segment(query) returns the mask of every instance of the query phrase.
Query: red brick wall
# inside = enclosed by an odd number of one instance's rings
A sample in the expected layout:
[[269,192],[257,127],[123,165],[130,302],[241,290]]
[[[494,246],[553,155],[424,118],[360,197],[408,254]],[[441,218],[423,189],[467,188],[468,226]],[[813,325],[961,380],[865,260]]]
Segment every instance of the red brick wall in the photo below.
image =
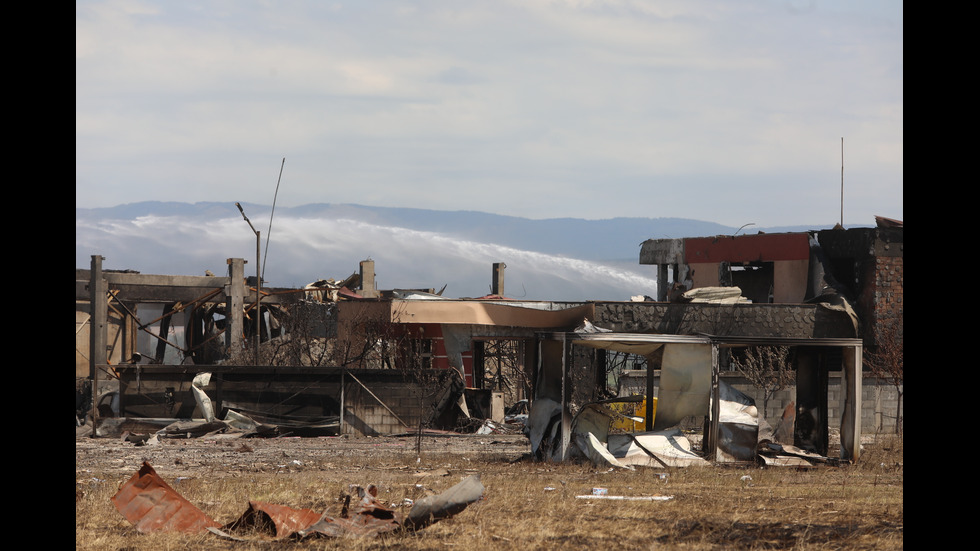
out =
[[[873,283],[873,301],[874,307],[873,318],[876,328],[887,324],[898,322],[900,327],[903,321],[904,302],[903,297],[903,257],[897,257],[877,256],[876,261],[875,279]],[[900,328],[898,335],[902,336],[902,332]]]

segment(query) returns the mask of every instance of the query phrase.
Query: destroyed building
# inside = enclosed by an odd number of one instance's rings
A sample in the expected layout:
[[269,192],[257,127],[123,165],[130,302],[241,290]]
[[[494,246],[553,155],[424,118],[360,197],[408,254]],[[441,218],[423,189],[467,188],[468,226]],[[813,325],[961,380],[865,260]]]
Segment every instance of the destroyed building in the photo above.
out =
[[[828,453],[830,429],[840,430],[841,457],[857,461],[862,427],[881,426],[877,407],[870,409],[862,390],[864,352],[877,346],[876,337],[889,323],[902,330],[902,223],[881,218],[876,228],[659,240],[642,243],[639,263],[656,266],[659,284],[657,300],[564,302],[508,300],[503,296],[504,264],[493,265],[493,293],[477,299],[448,299],[430,289],[380,291],[374,286],[373,261],[362,262],[360,272],[342,281],[322,280],[301,289],[267,289],[244,277],[244,259],[228,259],[228,276],[159,276],[101,270],[101,257],[93,257],[91,270],[76,270],[76,361],[77,413],[136,419],[203,417],[199,395],[206,395],[219,419],[231,412],[295,433],[399,434],[422,427],[455,430],[468,418],[501,420],[503,408],[523,399],[531,405],[526,429],[535,453],[564,460],[587,434],[598,440],[603,428],[583,432],[584,426],[630,422],[646,431],[684,424],[703,427],[705,457],[714,460],[744,460],[755,453],[759,427],[746,452],[725,432],[738,425],[722,407],[742,400],[745,411],[757,407],[732,367],[733,358],[753,346],[792,348],[793,391],[787,444],[822,456]],[[611,454],[611,441],[598,446],[580,442],[577,448]],[[782,399],[760,418],[781,421]],[[139,353],[138,338],[154,340],[153,354]],[[638,406],[623,414],[624,397]],[[180,342],[169,336],[179,326]]]

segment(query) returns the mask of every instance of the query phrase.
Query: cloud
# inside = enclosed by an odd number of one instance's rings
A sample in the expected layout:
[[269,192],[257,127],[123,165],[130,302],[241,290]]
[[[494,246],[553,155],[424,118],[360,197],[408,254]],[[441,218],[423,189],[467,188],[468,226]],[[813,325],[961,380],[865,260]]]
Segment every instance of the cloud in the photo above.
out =
[[[256,2],[137,3],[112,1],[80,1],[76,6],[76,206],[104,206],[146,200],[269,202],[281,158],[287,157],[282,201],[295,205],[326,200],[453,210],[472,208],[527,217],[683,216],[737,225],[754,209],[768,214],[761,224],[776,225],[827,215],[822,205],[839,201],[839,140],[845,136],[857,188],[875,186],[875,193],[855,193],[848,209],[857,221],[880,213],[901,219],[903,169],[902,3],[778,2],[658,2],[604,1],[276,3]],[[823,190],[822,201],[793,202],[779,197],[786,186]]]

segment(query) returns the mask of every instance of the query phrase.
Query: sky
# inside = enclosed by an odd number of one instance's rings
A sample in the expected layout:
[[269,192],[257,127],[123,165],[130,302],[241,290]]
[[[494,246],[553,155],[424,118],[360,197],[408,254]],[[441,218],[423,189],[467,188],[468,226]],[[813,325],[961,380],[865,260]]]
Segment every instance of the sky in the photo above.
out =
[[813,224],[873,225],[875,215],[903,220],[903,6],[901,1],[741,0],[512,0],[286,1],[228,0],[170,1],[76,0],[76,207],[93,208],[145,201],[219,201],[296,206],[311,203],[345,203],[444,210],[472,210],[532,218],[682,217],[735,226]]

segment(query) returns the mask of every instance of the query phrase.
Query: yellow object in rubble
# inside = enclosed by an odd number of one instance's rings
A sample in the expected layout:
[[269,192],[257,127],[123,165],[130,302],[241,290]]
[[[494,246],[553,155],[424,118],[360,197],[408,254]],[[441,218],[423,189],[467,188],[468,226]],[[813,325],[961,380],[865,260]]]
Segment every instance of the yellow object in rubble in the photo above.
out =
[[[646,398],[640,402],[619,402],[608,404],[610,408],[624,415],[626,417],[618,416],[613,419],[609,429],[614,431],[641,432],[647,430],[652,430],[653,422],[656,416],[657,404],[658,399],[654,396],[653,401],[653,415],[648,429],[645,418],[646,412]],[[638,420],[629,419],[631,416],[640,419]]]

